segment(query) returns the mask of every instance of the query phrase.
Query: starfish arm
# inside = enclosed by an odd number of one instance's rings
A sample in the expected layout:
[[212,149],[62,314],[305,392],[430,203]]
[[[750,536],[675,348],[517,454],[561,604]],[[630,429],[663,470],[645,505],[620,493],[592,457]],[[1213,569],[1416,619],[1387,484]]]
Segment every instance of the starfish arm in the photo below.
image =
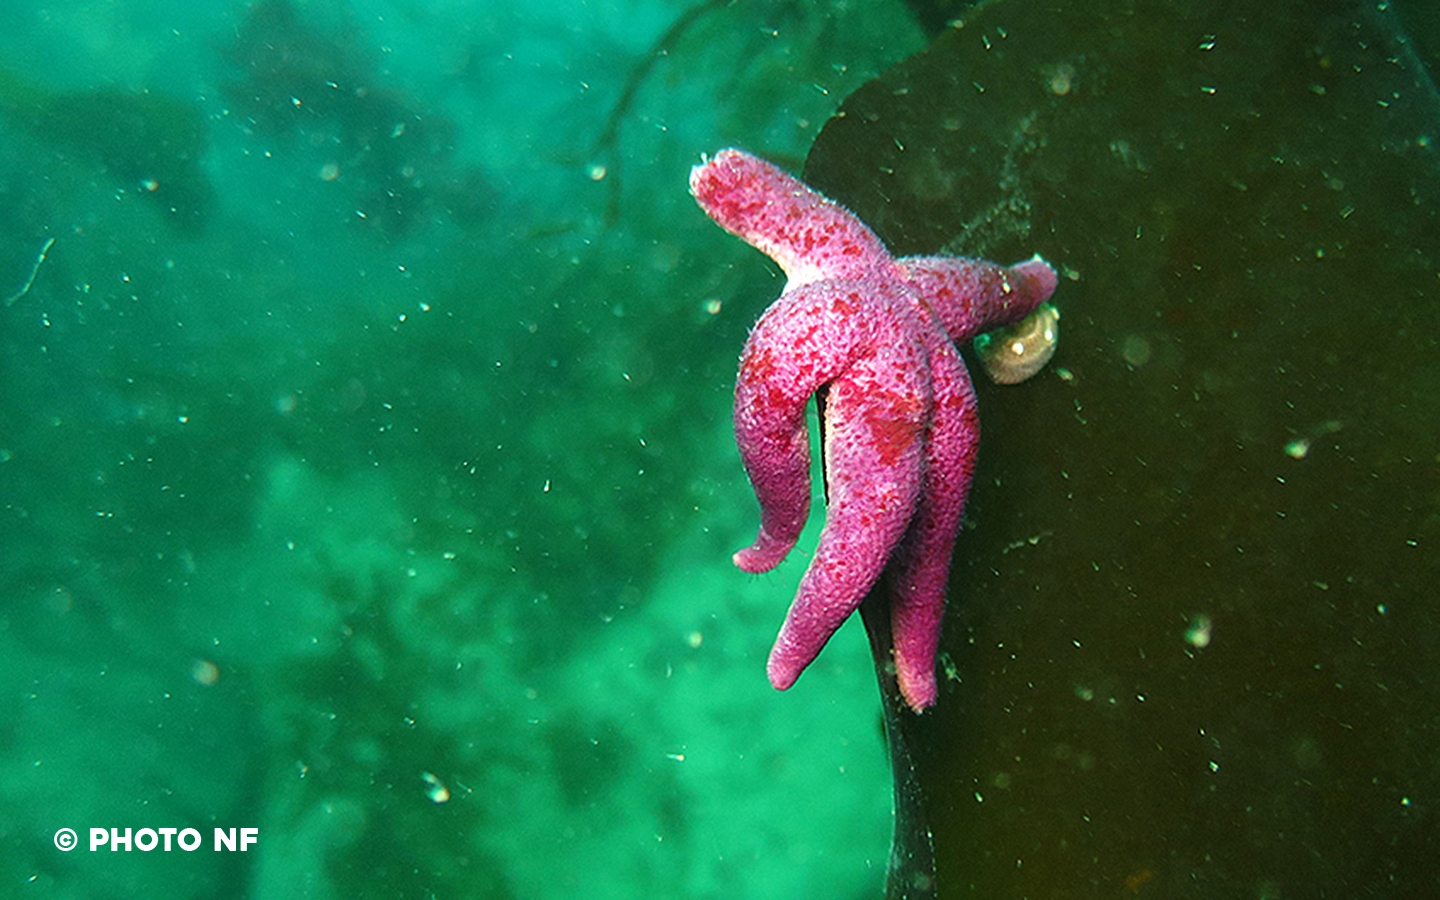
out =
[[829,493],[825,524],[813,559],[804,576],[769,657],[767,669],[771,683],[779,690],[790,687],[874,585],[911,521],[919,496],[924,466],[923,458],[931,404],[929,372],[918,336],[904,334],[897,332],[830,385],[825,406],[825,462]]
[[761,507],[761,527],[753,545],[734,554],[734,563],[744,571],[756,573],[771,570],[789,553],[807,520],[810,501],[810,456],[805,407],[812,393],[844,372],[858,355],[874,343],[875,317],[863,301],[860,286],[844,282],[826,282],[784,295],[767,310],[750,334],[742,354],[735,395],[735,431],[741,458]]
[[717,223],[775,261],[787,275],[787,291],[827,278],[854,278],[892,262],[881,240],[851,212],[815,191],[777,167],[743,151],[727,149],[691,171],[690,188],[702,209]]
[[913,523],[895,560],[896,568],[890,581],[893,652],[897,678],[902,695],[916,713],[934,704],[937,697],[935,658],[939,643],[953,550],[975,464],[979,433],[977,406],[972,383],[954,346],[937,333],[931,348],[931,364],[935,401],[929,442],[926,449],[925,478]]
[[1057,277],[1053,268],[1038,256],[1008,267],[983,260],[960,257],[930,256],[903,258],[897,262],[902,276],[929,304],[945,330],[955,342],[962,343],[983,332],[1019,321],[1052,295],[1057,285]]

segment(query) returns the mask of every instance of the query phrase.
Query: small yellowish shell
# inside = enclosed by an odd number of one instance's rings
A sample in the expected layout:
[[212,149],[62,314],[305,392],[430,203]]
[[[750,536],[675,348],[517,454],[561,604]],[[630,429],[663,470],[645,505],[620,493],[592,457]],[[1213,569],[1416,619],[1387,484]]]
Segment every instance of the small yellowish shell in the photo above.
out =
[[1014,384],[1024,381],[1040,371],[1053,356],[1058,342],[1059,311],[1051,303],[1042,303],[1027,317],[1016,324],[978,336],[974,341],[975,350],[983,368],[992,381],[998,384]]

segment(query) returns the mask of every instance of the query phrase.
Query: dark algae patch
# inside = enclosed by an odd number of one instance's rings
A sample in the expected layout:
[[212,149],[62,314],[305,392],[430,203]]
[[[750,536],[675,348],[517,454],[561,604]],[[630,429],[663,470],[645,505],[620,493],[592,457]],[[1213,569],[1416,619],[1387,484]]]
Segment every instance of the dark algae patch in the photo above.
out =
[[1010,389],[979,382],[984,439],[966,526],[958,543],[943,650],[952,666],[936,712],[909,727],[920,792],[934,837],[939,897],[1424,897],[1440,891],[1434,753],[1440,709],[1435,583],[1440,576],[1440,308],[1436,93],[1422,53],[1392,9],[1372,4],[1202,2],[1182,5],[1139,1],[1108,4],[991,3],[851,96],[815,142],[806,180],[851,206],[897,253],[962,252],[1013,261],[1037,251],[1060,269],[1061,348],[1045,374]]

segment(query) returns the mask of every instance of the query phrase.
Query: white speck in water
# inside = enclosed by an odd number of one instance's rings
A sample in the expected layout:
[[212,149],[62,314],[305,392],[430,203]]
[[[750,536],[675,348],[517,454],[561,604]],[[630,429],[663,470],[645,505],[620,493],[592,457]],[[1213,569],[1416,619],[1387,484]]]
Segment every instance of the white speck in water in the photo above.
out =
[[1209,616],[1202,614],[1196,614],[1191,620],[1190,624],[1185,633],[1185,641],[1197,649],[1204,648],[1210,643],[1212,635],[1212,621]]

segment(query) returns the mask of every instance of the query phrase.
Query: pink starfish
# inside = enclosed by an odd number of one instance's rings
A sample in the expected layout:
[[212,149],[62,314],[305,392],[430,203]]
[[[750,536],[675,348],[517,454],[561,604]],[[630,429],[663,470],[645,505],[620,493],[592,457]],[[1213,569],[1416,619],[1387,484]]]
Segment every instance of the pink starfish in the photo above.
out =
[[809,442],[804,405],[819,391],[829,508],[819,543],[769,657],[768,679],[780,691],[792,685],[889,566],[894,666],[901,693],[916,713],[936,702],[935,664],[952,552],[973,470],[979,436],[974,388],[954,343],[1020,320],[1051,295],[1058,283],[1053,269],[1038,257],[1010,267],[959,257],[892,257],[878,237],[853,214],[774,166],[739,150],[727,149],[691,171],[690,188],[700,205],[719,225],[768,255],[785,271],[788,284],[754,327],[742,354],[735,396],[735,430],[742,459],[761,506],[761,526],[755,544],[734,554],[735,565],[750,573],[769,571],[791,551],[809,514]]

